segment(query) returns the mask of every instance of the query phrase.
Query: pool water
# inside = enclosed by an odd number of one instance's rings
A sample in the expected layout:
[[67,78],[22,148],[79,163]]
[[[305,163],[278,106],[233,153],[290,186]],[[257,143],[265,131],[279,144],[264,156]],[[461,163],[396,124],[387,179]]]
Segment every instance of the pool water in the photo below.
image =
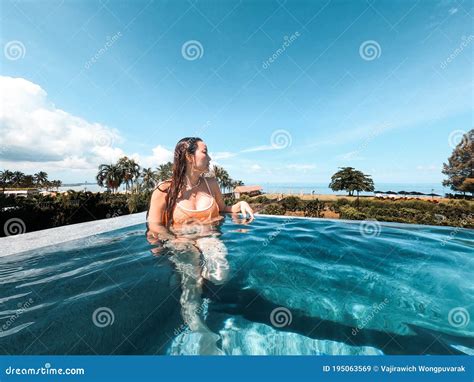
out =
[[248,225],[227,216],[219,225],[209,230],[188,231],[182,239],[168,242],[161,246],[147,241],[145,224],[136,225],[52,246],[7,256],[0,257],[0,353],[5,354],[225,354],[229,355],[330,354],[474,354],[474,326],[472,318],[474,297],[473,270],[474,231],[460,228],[383,223],[259,216]]

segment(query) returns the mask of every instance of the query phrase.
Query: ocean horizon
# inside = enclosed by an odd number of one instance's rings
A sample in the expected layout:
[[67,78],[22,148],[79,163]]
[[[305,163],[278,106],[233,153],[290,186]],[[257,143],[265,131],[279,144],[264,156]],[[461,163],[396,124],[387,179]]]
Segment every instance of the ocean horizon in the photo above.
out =
[[[315,194],[343,195],[348,193],[342,191],[332,191],[326,183],[259,183],[263,188],[264,193],[303,194],[312,194],[313,190]],[[441,183],[381,183],[375,183],[375,190],[384,192],[391,191],[397,192],[404,191],[412,192],[413,191],[424,193],[424,194],[435,193],[442,196],[446,193],[452,192],[449,187],[443,187]],[[106,189],[95,184],[96,183],[90,183],[76,184],[73,186],[65,186],[59,187],[59,191],[66,191],[71,189],[75,191],[81,191],[102,192]],[[360,195],[373,195],[373,192],[361,192]],[[125,186],[121,186],[118,191],[125,191]],[[252,185],[258,183],[249,183],[246,185]]]

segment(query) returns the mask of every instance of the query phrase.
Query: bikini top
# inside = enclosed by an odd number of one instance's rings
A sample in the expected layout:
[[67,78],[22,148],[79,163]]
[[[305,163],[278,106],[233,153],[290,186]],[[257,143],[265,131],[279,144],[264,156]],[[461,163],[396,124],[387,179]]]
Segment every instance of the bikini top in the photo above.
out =
[[[205,182],[211,198],[211,202],[206,208],[200,209],[190,209],[185,207],[180,204],[182,202],[177,202],[175,208],[173,212],[173,225],[181,225],[187,223],[191,223],[194,221],[204,222],[208,223],[216,220],[220,217],[218,204],[217,204],[207,181],[205,177],[204,178]],[[157,185],[159,187],[164,181]]]

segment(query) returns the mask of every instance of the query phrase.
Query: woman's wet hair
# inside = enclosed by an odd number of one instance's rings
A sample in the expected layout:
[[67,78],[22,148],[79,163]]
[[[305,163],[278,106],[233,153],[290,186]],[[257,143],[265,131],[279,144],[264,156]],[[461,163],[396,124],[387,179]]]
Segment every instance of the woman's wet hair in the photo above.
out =
[[172,215],[177,202],[177,199],[185,184],[185,177],[187,166],[186,155],[194,155],[198,147],[198,142],[202,141],[202,139],[198,137],[185,137],[178,142],[175,148],[171,182],[170,187],[166,190],[159,190],[166,192],[165,224],[168,226],[172,223]]

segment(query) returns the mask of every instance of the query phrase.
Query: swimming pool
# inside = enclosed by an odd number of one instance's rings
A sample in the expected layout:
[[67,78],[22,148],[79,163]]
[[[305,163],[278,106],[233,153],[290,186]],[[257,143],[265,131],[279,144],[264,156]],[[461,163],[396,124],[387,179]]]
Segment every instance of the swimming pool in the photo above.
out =
[[474,326],[470,316],[473,306],[474,286],[472,282],[474,231],[460,228],[383,223],[261,216],[247,226],[227,216],[221,224],[202,238],[192,234],[185,241],[166,243],[160,251],[146,240],[144,223],[137,224],[49,246],[0,257],[0,351],[4,354],[234,354],[474,354]]

